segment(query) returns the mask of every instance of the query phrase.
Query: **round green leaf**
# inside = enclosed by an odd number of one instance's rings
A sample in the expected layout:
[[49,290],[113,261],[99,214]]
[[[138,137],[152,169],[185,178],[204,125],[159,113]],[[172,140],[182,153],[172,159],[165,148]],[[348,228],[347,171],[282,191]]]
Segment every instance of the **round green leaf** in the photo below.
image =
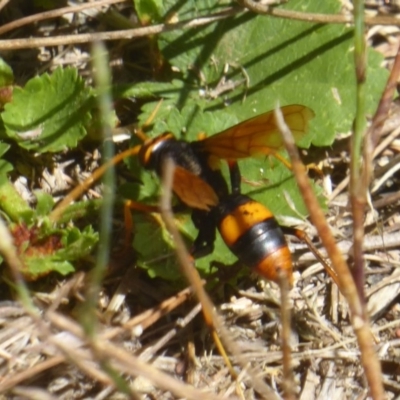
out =
[[32,79],[22,88],[15,88],[12,102],[5,105],[5,110],[2,115],[7,134],[11,138],[18,142],[21,147],[40,152],[58,152],[76,146],[78,141],[84,137],[86,133],[85,126],[89,123],[90,117],[89,111],[92,105],[92,98],[90,94],[90,90],[86,88],[83,81],[74,68],[58,68],[52,75],[46,74]]

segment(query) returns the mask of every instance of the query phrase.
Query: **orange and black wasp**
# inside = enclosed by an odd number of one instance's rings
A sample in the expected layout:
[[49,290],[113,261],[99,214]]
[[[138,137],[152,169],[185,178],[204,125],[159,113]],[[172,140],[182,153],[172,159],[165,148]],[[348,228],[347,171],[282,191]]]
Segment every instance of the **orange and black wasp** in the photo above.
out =
[[[192,219],[199,232],[192,249],[192,253],[196,258],[210,253],[213,249],[217,227],[225,242],[234,254],[246,264],[253,268],[267,279],[276,280],[276,269],[283,269],[290,277],[292,268],[290,254],[281,228],[269,210],[261,204],[240,193],[241,176],[236,160],[259,155],[273,155],[288,164],[278,153],[284,145],[275,120],[274,111],[269,111],[238,124],[205,139],[192,142],[176,139],[172,133],[165,133],[152,139],[147,139],[143,133],[139,135],[145,142],[119,154],[101,167],[86,181],[69,194],[54,211],[50,218],[56,219],[63,208],[84,191],[104,173],[105,169],[128,156],[137,155],[144,168],[155,171],[160,177],[165,159],[172,159],[175,164],[173,190],[180,200],[192,209]],[[312,110],[302,105],[290,105],[281,108],[286,123],[297,141],[306,134],[309,120],[315,115]],[[230,169],[232,191],[231,193],[220,169],[220,159],[227,160]],[[156,211],[155,207],[139,205],[135,203],[133,207],[143,210]]]

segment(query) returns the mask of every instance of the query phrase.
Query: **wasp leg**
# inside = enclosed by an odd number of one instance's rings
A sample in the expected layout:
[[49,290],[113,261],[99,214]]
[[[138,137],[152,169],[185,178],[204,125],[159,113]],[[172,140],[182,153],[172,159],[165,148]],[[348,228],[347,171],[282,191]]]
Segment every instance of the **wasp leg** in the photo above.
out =
[[190,253],[194,258],[198,258],[206,256],[212,253],[214,249],[214,244],[216,237],[216,226],[215,219],[211,212],[208,212],[195,209],[192,213],[192,220],[195,226],[199,231],[197,236],[192,246]]
[[228,165],[230,174],[231,188],[232,194],[240,194],[241,192],[241,175],[239,167],[237,162],[235,161],[228,161]]
[[[308,171],[314,171],[319,177],[323,177],[324,175],[321,169],[314,163],[310,163],[306,165],[307,172]],[[274,152],[272,155],[288,168],[288,169],[292,171],[293,168],[292,167],[291,163],[279,154]]]
[[290,162],[280,155],[279,153],[275,152],[271,152],[267,153],[270,154],[274,156],[277,159],[286,167],[290,170],[292,170],[292,166]]

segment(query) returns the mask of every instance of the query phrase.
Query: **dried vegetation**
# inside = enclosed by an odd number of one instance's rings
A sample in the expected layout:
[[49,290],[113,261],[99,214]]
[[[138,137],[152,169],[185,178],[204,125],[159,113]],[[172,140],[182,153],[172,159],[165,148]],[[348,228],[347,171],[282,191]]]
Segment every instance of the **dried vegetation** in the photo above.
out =
[[[254,277],[243,278],[235,288],[221,284],[210,294],[229,332],[241,354],[241,366],[237,381],[233,381],[222,359],[216,352],[189,288],[179,293],[162,280],[151,280],[131,264],[106,279],[100,300],[97,334],[89,340],[75,318],[79,305],[84,302],[86,275],[82,271],[67,279],[49,278],[45,283],[35,282],[32,287],[35,304],[42,310],[40,315],[30,314],[16,302],[4,282],[0,305],[0,397],[6,399],[40,398],[45,399],[105,399],[244,398],[280,398],[282,378],[282,357],[280,335],[280,295],[278,286]],[[294,391],[300,399],[345,399],[366,398],[368,393],[358,347],[349,319],[348,307],[335,285],[328,280],[322,268],[304,246],[292,244],[296,266],[294,289],[289,293],[292,312],[291,338]],[[384,135],[375,153],[373,182],[371,188],[370,207],[365,220],[366,297],[376,348],[381,361],[385,389],[389,398],[398,398],[400,394],[399,370],[400,366],[400,310],[398,302],[400,274],[397,268],[400,264],[399,204],[400,110],[395,99],[384,127]],[[105,31],[110,29],[109,4],[134,22],[135,14],[129,1],[99,1],[102,5],[57,17],[40,19],[30,2],[12,1],[0,11],[2,37],[48,37]],[[341,250],[346,254],[351,246],[352,218],[348,206],[348,134],[344,132],[331,148],[311,150],[310,158],[317,159],[324,175],[320,182],[330,196],[327,217]],[[56,200],[98,165],[97,148],[92,147],[51,157],[44,165],[33,167],[36,172],[29,177],[14,175],[12,180],[27,199],[32,199],[32,190],[38,188],[51,192]],[[19,85],[36,74],[52,70],[61,65],[73,65],[89,80],[90,43],[71,43],[52,48],[39,46],[28,49],[9,50],[2,55],[13,68]],[[154,61],[148,37],[131,41],[110,41],[108,45],[113,77],[122,82],[150,79]],[[399,44],[399,28],[395,26],[372,26],[367,33],[369,44],[385,55],[385,67],[391,69]],[[122,125],[134,122],[141,104],[126,101],[115,105]],[[399,9],[382,1],[367,3],[367,10],[371,15],[378,12],[400,15]],[[32,18],[26,24],[16,25],[25,16]],[[308,226],[309,233],[313,237],[313,228]],[[88,195],[98,196],[94,190]]]

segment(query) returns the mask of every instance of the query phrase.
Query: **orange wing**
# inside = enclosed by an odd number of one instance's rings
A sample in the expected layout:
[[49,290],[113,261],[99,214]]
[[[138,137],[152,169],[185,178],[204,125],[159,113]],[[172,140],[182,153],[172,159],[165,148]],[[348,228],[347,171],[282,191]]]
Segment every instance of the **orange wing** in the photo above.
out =
[[[221,159],[231,160],[235,160],[248,157],[259,154],[273,154],[280,150],[284,145],[283,141],[276,122],[273,110],[252,118],[198,142],[202,149],[208,153]],[[307,130],[309,120],[314,117],[314,113],[311,109],[301,105],[289,105],[281,108],[282,113],[286,123],[292,132],[296,141],[303,137]]]
[[198,176],[179,166],[176,166],[174,172],[173,190],[180,200],[190,207],[208,211],[213,206],[217,205],[219,201],[218,196],[210,185]]

